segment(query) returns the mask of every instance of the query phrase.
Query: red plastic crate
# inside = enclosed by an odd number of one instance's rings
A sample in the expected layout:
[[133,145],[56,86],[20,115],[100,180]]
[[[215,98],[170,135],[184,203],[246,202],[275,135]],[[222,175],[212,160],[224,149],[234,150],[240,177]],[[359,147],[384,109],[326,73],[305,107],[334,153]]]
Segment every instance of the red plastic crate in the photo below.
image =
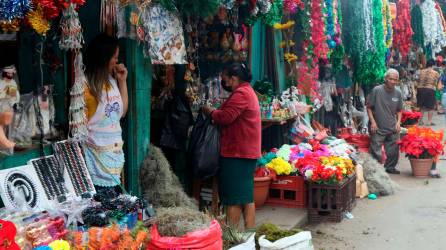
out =
[[270,187],[269,194],[266,204],[267,205],[294,208],[303,208],[307,206],[307,188],[305,180],[300,176],[278,176],[277,180],[273,181]]

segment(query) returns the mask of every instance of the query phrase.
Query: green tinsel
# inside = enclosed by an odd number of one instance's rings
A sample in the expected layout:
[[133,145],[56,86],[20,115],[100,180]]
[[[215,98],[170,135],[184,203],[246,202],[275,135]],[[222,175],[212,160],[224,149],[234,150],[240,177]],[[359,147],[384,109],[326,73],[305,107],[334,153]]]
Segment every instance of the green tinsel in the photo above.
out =
[[181,15],[186,16],[198,16],[204,18],[215,15],[216,14],[221,3],[220,0],[158,0],[159,3],[168,10],[172,11],[178,9]]
[[411,26],[414,33],[412,37],[413,38],[413,42],[419,45],[420,46],[424,46],[424,34],[422,17],[422,13],[419,5],[415,5],[412,9],[411,14]]
[[349,18],[345,19],[344,26],[346,32],[344,41],[346,48],[349,48],[348,52],[352,56],[354,68],[354,80],[364,85],[373,85],[378,83],[382,80],[386,70],[385,59],[386,48],[384,41],[384,33],[382,11],[382,0],[372,0],[372,6],[368,6],[372,9],[372,13],[373,18],[372,22],[373,26],[372,28],[374,40],[374,50],[366,50],[365,41],[365,36],[366,28],[364,24],[365,18],[363,14],[363,0],[358,0],[356,1],[347,1],[347,8],[349,11]]
[[330,56],[330,62],[332,65],[332,69],[334,74],[336,74],[342,70],[343,66],[343,62],[345,54],[345,50],[343,45],[338,45],[332,52]]

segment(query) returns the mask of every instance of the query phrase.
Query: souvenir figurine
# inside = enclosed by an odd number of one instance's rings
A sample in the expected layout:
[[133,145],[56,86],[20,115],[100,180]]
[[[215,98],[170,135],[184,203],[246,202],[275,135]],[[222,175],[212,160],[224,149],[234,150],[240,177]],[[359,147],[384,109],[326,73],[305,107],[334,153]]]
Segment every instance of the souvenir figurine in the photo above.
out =
[[16,70],[14,66],[9,66],[2,69],[2,76],[0,80],[0,100],[5,99],[9,102],[10,106],[12,106],[17,103],[19,102],[20,96],[18,89],[17,83],[14,79],[16,72]]

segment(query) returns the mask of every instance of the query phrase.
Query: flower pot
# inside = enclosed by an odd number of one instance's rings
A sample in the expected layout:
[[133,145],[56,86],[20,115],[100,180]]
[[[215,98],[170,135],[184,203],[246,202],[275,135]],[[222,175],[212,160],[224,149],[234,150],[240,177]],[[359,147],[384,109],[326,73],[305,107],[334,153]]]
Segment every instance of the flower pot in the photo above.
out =
[[256,208],[260,207],[265,203],[269,193],[269,190],[271,182],[271,177],[255,177],[254,180],[254,200]]
[[429,177],[429,173],[431,169],[433,163],[433,159],[418,159],[412,158],[414,159],[410,159],[411,166],[414,177],[419,178],[425,178]]

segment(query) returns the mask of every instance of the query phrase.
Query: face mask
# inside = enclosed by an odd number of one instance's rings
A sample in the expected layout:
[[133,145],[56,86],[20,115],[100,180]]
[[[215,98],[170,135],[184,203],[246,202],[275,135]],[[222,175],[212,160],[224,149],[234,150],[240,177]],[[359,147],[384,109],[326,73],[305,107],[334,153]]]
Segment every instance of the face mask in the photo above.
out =
[[232,92],[232,88],[231,87],[226,85],[226,81],[222,79],[221,81],[221,85],[224,90],[228,92]]

